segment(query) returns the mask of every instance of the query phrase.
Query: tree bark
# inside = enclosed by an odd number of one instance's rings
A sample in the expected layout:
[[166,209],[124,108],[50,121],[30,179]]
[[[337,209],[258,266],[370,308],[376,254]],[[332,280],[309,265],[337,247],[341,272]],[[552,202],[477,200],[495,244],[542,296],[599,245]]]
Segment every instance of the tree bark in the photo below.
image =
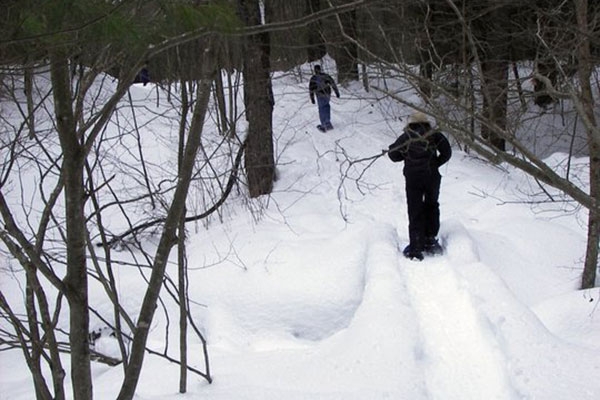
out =
[[[325,56],[327,52],[323,37],[321,20],[320,19],[308,25],[307,34],[307,53],[308,61],[311,62],[318,60]],[[320,0],[305,0],[306,14],[307,16],[320,10]]]
[[227,113],[222,75],[221,71],[219,70],[216,75],[215,80],[215,89],[214,91],[217,108],[218,121],[220,124],[222,134],[229,137],[229,122],[227,118]]
[[25,297],[27,316],[27,320],[29,323],[29,339],[31,342],[30,361],[30,370],[34,379],[34,387],[37,400],[52,399],[49,395],[48,386],[44,380],[40,361],[43,350],[43,346],[41,342],[38,325],[39,323],[36,310],[34,296],[32,271],[26,271],[26,284]]
[[74,400],[89,400],[93,398],[88,331],[89,325],[88,292],[86,253],[86,222],[84,214],[85,199],[83,175],[85,152],[76,132],[76,125],[72,105],[72,97],[67,56],[56,50],[50,54],[50,69],[58,134],[63,155],[62,173],[64,178],[66,233],[67,271],[64,281],[66,297],[69,303],[70,321],[69,339],[71,350],[71,373]]
[[[185,244],[186,236],[185,228],[186,212],[186,207],[184,207],[179,220],[177,241],[178,275],[179,322],[180,336],[179,334],[180,366],[179,393],[186,393],[187,389],[187,304],[186,297],[187,291],[186,279],[187,275],[186,250]],[[182,174],[186,125],[189,108],[188,94],[186,88],[186,82],[182,81],[182,114],[180,123],[178,161],[178,175]],[[217,82],[221,80],[221,73],[219,69],[215,77],[215,99],[222,97],[222,82],[220,88]],[[224,112],[224,98],[222,112]],[[222,104],[218,100],[217,103]]]
[[[340,84],[345,84],[350,82],[359,80],[358,55],[358,44],[359,39],[358,32],[358,24],[357,11],[354,9],[337,14],[329,20],[324,21],[328,24],[326,29],[327,35],[327,48],[330,54],[335,61],[338,74],[337,79]],[[329,5],[338,6],[346,2],[339,0],[335,0],[333,3],[329,0]]]
[[178,289],[179,311],[179,332],[180,368],[179,393],[186,393],[187,389],[187,368],[188,364],[187,359],[187,316],[188,312],[187,307],[187,263],[185,242],[186,238],[185,227],[185,208],[181,215],[178,231]]
[[433,78],[433,63],[429,60],[425,59],[420,63],[419,68],[419,76],[423,78],[419,80],[419,90],[421,91],[425,101],[427,101],[431,98],[432,94],[432,87],[431,83]]
[[[590,160],[590,196],[595,199],[597,204],[600,194],[600,141],[598,135],[598,127],[594,112],[594,101],[590,81],[592,70],[592,62],[589,38],[590,34],[588,15],[588,0],[574,0],[578,27],[580,33],[577,50],[579,79],[581,87],[581,98],[584,114],[584,123],[588,136]],[[585,289],[595,287],[596,271],[598,267],[598,251],[600,236],[600,214],[597,207],[589,210],[588,221],[588,239],[581,288]]]
[[27,115],[26,120],[28,125],[29,133],[29,138],[34,139],[36,133],[34,99],[33,101],[34,87],[33,83],[34,81],[34,73],[32,65],[26,65],[24,68],[24,81],[27,103]]
[[505,151],[505,140],[501,136],[497,134],[498,130],[505,131],[507,119],[507,103],[508,81],[508,74],[509,64],[507,59],[498,60],[484,59],[482,63],[483,80],[482,84],[483,104],[483,113],[486,123],[495,125],[497,129],[491,127],[483,124],[481,128],[482,137],[489,141],[491,145],[502,151]]
[[[359,80],[358,59],[358,49],[356,43],[348,39],[341,35],[341,47],[332,52],[335,59],[338,72],[338,80],[340,84],[343,84]],[[352,38],[357,39],[357,20],[356,11],[353,10],[339,15],[339,28],[343,30],[344,34],[349,36]]]
[[[248,125],[248,136],[245,154],[245,162],[250,198],[271,193],[275,176],[275,167],[272,132],[272,117],[274,102],[270,74],[269,33],[261,33],[246,37],[246,54],[243,65],[244,95]],[[258,0],[238,0],[244,22],[249,26],[261,25],[261,16]]]
[[[60,358],[59,347],[55,332],[55,324],[52,320],[50,313],[50,307],[48,303],[46,295],[36,273],[35,267],[32,265],[30,271],[30,276],[29,283],[31,284],[33,292],[36,296],[41,318],[41,322],[44,333],[44,342],[49,349],[50,357],[49,363],[51,367],[51,371],[53,382],[54,396],[54,400],[61,400],[65,399],[64,381],[65,373]],[[60,293],[56,301],[60,309],[61,296]]]

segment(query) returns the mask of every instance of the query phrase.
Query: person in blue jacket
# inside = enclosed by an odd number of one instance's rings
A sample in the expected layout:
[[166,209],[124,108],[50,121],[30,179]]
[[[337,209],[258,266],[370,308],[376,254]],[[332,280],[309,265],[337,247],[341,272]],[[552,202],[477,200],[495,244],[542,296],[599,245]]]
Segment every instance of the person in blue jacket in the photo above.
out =
[[312,104],[315,104],[315,95],[319,112],[320,124],[316,127],[323,132],[333,129],[330,119],[330,103],[331,91],[333,90],[338,98],[341,96],[335,82],[331,76],[322,72],[320,65],[314,65],[314,74],[311,78],[309,84],[309,95]]
[[451,147],[446,137],[439,131],[432,129],[431,125],[425,114],[418,112],[410,116],[408,123],[403,133],[388,149],[388,157],[395,162],[405,161],[403,171],[405,178],[408,215],[409,219],[409,244],[402,252],[407,258],[421,260],[423,259],[423,252],[434,254],[440,253],[442,249],[437,239],[440,226],[439,195],[441,179],[439,168],[451,158]]

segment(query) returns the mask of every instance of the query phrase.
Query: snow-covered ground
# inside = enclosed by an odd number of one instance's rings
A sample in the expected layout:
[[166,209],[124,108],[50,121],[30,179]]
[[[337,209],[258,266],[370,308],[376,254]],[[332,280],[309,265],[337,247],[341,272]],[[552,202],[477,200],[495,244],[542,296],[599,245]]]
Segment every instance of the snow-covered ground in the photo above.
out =
[[[527,204],[536,185],[514,168],[491,166],[455,148],[453,158],[442,169],[440,238],[447,250],[445,254],[413,263],[400,254],[408,239],[402,164],[393,164],[387,157],[350,164],[348,160],[357,160],[381,153],[403,129],[404,121],[384,119],[383,114],[405,119],[410,110],[386,102],[365,99],[358,86],[341,89],[342,98],[331,101],[334,130],[323,134],[314,128],[318,120],[316,106],[310,105],[305,81],[299,83],[291,75],[276,78],[274,128],[277,138],[278,180],[271,198],[259,200],[264,208],[258,221],[241,204],[231,203],[222,222],[213,221],[208,228],[189,229],[189,287],[193,316],[208,338],[213,384],[191,374],[188,394],[178,395],[178,366],[148,354],[138,389],[138,399],[425,399],[536,399],[551,400],[600,398],[600,289],[578,291],[586,239],[584,211],[563,212],[560,205]],[[33,385],[20,351],[0,352],[0,400],[28,400],[34,398]],[[122,368],[94,365],[94,390],[96,399],[115,399],[122,377]],[[117,272],[123,303],[136,309],[144,289],[138,271],[125,266]],[[163,349],[165,318],[158,312],[148,346]],[[192,337],[190,355],[192,366],[204,370],[200,341]],[[177,330],[171,321],[170,353],[177,358]],[[115,350],[110,336],[98,341],[96,349]],[[8,288],[15,283],[2,277],[2,290],[17,297],[21,292]],[[92,290],[92,301],[99,309],[111,307]],[[153,89],[134,87],[138,97]],[[168,300],[165,305],[177,316],[176,306]],[[558,163],[562,157],[559,153],[549,160]]]

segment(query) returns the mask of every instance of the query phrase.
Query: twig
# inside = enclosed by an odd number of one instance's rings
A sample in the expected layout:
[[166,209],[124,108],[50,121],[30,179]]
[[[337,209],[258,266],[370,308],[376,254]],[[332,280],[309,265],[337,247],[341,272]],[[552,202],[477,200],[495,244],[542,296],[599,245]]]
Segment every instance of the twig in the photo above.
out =
[[[236,156],[231,174],[222,195],[217,202],[203,213],[185,218],[185,222],[191,222],[206,218],[213,213],[226,201],[232,190],[237,179],[239,169],[246,144],[246,142],[243,142]],[[136,226],[119,235],[114,237],[109,241],[107,243],[108,246],[112,246],[121,241],[126,237],[157,225],[164,222],[166,218],[159,218]],[[101,246],[103,244],[96,244]]]

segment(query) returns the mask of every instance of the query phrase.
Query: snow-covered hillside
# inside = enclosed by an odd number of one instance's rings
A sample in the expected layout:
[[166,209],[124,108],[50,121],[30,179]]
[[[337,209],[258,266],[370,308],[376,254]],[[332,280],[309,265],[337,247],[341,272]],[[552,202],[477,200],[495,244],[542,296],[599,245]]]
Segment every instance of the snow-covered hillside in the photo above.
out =
[[[400,255],[408,237],[402,164],[394,164],[386,157],[350,163],[379,154],[400,134],[410,110],[386,101],[365,97],[359,86],[341,88],[341,98],[332,100],[332,121],[335,129],[324,134],[315,129],[319,117],[306,92],[307,82],[283,74],[274,80],[275,101],[274,130],[277,137],[278,176],[273,195],[260,201],[261,217],[251,216],[243,204],[232,199],[222,222],[213,221],[208,228],[189,229],[189,287],[193,316],[207,337],[214,381],[211,385],[191,374],[188,395],[178,395],[178,367],[152,355],[147,356],[138,391],[139,399],[400,399],[497,399],[590,400],[600,398],[600,289],[578,291],[586,239],[584,211],[565,213],[558,207],[526,204],[533,183],[513,168],[491,166],[455,147],[453,158],[442,168],[441,211],[441,238],[447,253],[413,263]],[[0,400],[24,400],[34,398],[33,385],[21,353],[15,350],[0,353]],[[122,377],[122,367],[94,366],[94,390],[96,399],[115,399]],[[136,269],[124,267],[118,271],[122,302],[134,310],[141,301],[144,284]],[[166,321],[159,312],[148,346],[163,350]],[[190,352],[191,364],[203,370],[201,342],[194,339]],[[96,345],[109,353],[117,348],[111,337],[105,337]],[[177,328],[170,326],[170,350],[177,357]],[[90,300],[99,310],[111,308],[100,295]],[[151,94],[154,88],[133,87],[135,98]],[[15,281],[1,277],[3,291]],[[166,300],[166,305],[176,316],[176,304]],[[561,154],[551,157],[558,165]],[[6,291],[19,297],[19,290]],[[174,264],[169,274],[177,276]],[[155,101],[148,98],[149,110]]]

